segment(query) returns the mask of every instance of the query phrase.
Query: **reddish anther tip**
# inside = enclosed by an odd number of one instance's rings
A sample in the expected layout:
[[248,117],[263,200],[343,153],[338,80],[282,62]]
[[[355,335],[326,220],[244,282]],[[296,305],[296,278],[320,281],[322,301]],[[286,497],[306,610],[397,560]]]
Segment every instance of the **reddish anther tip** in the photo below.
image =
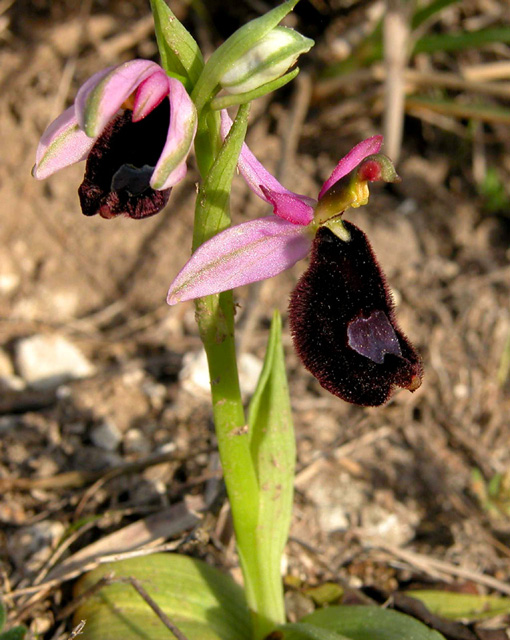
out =
[[377,161],[373,160],[369,160],[363,163],[358,172],[358,176],[360,180],[372,182],[381,180],[382,178],[381,166]]

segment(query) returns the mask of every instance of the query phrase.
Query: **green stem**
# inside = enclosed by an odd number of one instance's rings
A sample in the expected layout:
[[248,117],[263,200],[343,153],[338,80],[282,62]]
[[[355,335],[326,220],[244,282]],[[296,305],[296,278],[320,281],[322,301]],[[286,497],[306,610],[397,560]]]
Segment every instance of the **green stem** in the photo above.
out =
[[[254,640],[262,640],[276,625],[284,623],[283,603],[280,575],[264,571],[264,549],[260,549],[257,540],[259,501],[259,488],[250,448],[249,435],[239,385],[234,334],[234,307],[232,291],[209,296],[196,301],[196,316],[200,334],[207,354],[212,395],[213,412],[219,452],[230,503],[248,605],[253,613]],[[198,135],[196,143],[197,160],[203,180],[196,201],[193,249],[230,225],[229,193],[239,154],[246,133],[249,105],[241,105],[230,135],[230,143],[220,148],[221,142],[218,115],[204,108],[199,116]]]

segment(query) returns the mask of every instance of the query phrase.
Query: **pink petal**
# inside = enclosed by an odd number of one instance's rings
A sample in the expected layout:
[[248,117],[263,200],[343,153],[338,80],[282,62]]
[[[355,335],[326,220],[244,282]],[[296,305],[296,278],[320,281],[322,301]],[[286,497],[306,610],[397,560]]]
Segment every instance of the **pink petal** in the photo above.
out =
[[[318,203],[313,199],[293,192],[285,188],[275,177],[270,174],[256,158],[244,142],[238,162],[238,168],[251,189],[263,200],[273,205],[275,214],[295,224],[306,225],[313,220],[314,206]],[[225,109],[221,111],[221,131],[223,138],[227,135],[230,129],[232,122]],[[288,197],[280,200],[275,194],[283,194]],[[276,207],[277,200],[280,206]]]
[[328,179],[324,184],[319,194],[319,199],[337,182],[343,177],[349,173],[367,157],[373,154],[378,153],[382,145],[383,137],[379,135],[367,139],[356,145],[345,157],[341,159]]
[[160,66],[151,61],[138,59],[130,61],[112,69],[110,68],[97,73],[82,86],[78,92],[75,101],[76,115],[81,128],[91,137],[97,137],[126,100],[140,84],[156,71],[160,70]]
[[273,205],[273,213],[279,217],[295,224],[304,225],[308,225],[313,218],[313,214],[314,208],[300,196],[291,192],[285,193],[278,192],[267,189],[263,184],[260,187],[265,196],[265,200]]
[[59,116],[47,127],[40,140],[36,154],[36,163],[33,170],[33,175],[38,179],[44,179],[57,171],[80,161],[86,158],[95,141],[93,138],[89,138],[79,127],[76,119],[74,106],[71,106]]
[[162,70],[158,70],[141,83],[136,92],[132,118],[133,122],[139,121],[145,117],[153,110],[157,107],[168,94],[169,90],[168,77]]
[[192,299],[224,291],[253,282],[271,277],[285,270],[307,255],[311,247],[312,237],[309,230],[273,216],[268,216],[232,227],[220,233],[199,247],[175,279],[170,288],[167,300],[169,304]]
[[197,126],[197,116],[195,107],[181,82],[176,79],[167,77],[170,106],[170,120],[166,143],[159,159],[154,169],[150,184],[154,189],[161,190],[167,189],[173,186],[183,178],[186,172],[186,160],[192,146]]

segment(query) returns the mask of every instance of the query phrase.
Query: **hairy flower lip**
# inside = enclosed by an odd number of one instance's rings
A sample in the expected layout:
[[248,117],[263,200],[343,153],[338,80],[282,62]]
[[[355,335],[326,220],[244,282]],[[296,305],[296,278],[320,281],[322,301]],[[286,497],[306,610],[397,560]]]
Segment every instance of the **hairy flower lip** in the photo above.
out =
[[171,188],[157,191],[151,187],[150,180],[164,143],[164,135],[169,116],[168,100],[164,100],[144,119],[134,122],[131,111],[127,110],[119,114],[110,122],[96,141],[87,158],[84,179],[78,190],[82,210],[85,215],[90,216],[98,214],[107,220],[122,214],[134,219],[139,219],[151,216],[159,212],[166,204],[170,195]]
[[328,228],[320,227],[314,240],[309,267],[301,277],[291,296],[289,311],[289,321],[295,347],[304,365],[326,390],[349,402],[364,406],[378,406],[388,401],[396,386],[415,391],[421,385],[422,369],[421,360],[409,341],[399,328],[395,316],[393,302],[383,273],[364,233],[350,222],[344,222],[351,238],[347,243],[339,239]]
[[[150,188],[158,192],[166,192],[184,177],[187,169],[186,162],[195,136],[197,124],[196,109],[182,84],[177,80],[168,76],[160,66],[151,61],[138,59],[113,67],[109,67],[96,73],[84,83],[78,92],[74,104],[50,124],[42,135],[36,154],[36,163],[32,171],[35,178],[43,179],[64,168],[87,158],[92,151],[108,125],[127,104],[132,105],[132,123],[141,122],[157,109],[166,98],[170,106],[170,113],[165,131],[158,132],[158,137],[163,140],[159,155],[150,165],[154,167],[150,181]],[[155,200],[157,209],[148,216],[162,209],[167,199],[157,196]],[[118,210],[114,215],[124,214],[130,217],[146,217],[142,215],[132,216],[133,208],[128,206],[125,211]],[[112,211],[106,211],[102,206],[98,209],[104,217],[111,217]],[[112,195],[116,210],[122,199]]]

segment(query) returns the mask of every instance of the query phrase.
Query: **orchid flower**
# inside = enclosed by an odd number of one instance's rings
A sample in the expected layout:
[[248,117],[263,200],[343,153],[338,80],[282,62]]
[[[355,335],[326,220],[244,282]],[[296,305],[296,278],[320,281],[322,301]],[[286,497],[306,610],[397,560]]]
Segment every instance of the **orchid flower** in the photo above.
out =
[[38,146],[33,174],[37,179],[43,179],[64,168],[87,158],[84,180],[78,190],[83,213],[88,216],[98,214],[106,219],[121,215],[139,219],[158,213],[166,204],[171,190],[186,174],[186,160],[196,132],[196,110],[184,87],[179,80],[168,76],[161,67],[152,61],[137,59],[97,72],[79,89],[74,104],[54,120],[45,130]]
[[[343,222],[341,216],[348,207],[358,207],[368,202],[368,181],[396,181],[398,177],[390,160],[381,154],[382,136],[374,136],[358,144],[341,160],[321,189],[317,200],[287,190],[265,169],[245,145],[238,161],[239,170],[253,191],[274,208],[272,215],[233,226],[215,236],[197,249],[171,285],[168,296],[168,304],[209,295],[274,276],[288,268],[311,253],[310,265],[299,281],[290,298],[290,326],[295,347],[304,365],[328,391],[352,403],[369,406],[377,406],[387,401],[396,386],[414,391],[421,385],[422,369],[420,358],[396,323],[393,302],[383,274],[364,233],[351,223]],[[223,134],[229,131],[230,119],[223,113]]]

